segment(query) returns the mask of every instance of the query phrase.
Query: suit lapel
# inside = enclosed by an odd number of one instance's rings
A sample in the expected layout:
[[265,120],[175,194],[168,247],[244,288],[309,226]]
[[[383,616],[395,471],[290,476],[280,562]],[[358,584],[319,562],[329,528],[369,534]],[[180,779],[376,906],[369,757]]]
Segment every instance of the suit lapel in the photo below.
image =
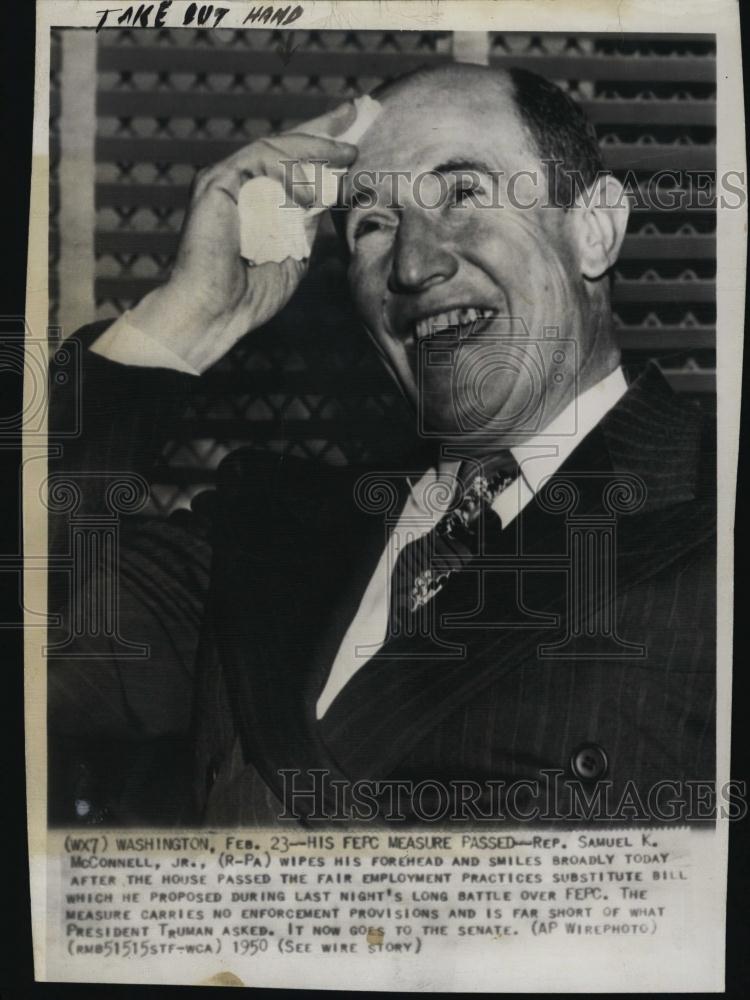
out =
[[[700,419],[676,399],[655,366],[649,369],[569,458],[515,522],[515,529],[489,539],[497,554],[517,554],[524,569],[524,604],[555,625],[512,624],[509,620],[517,605],[512,573],[488,573],[484,605],[492,611],[491,624],[478,628],[448,628],[446,638],[463,642],[467,653],[452,660],[429,656],[427,640],[397,640],[393,641],[361,668],[335,700],[319,728],[334,758],[351,779],[385,777],[439,721],[493,682],[565,633],[569,612],[564,578],[558,570],[533,569],[535,559],[566,554],[566,514],[554,514],[555,498],[564,482],[574,482],[581,493],[576,516],[602,513],[602,488],[607,479],[642,486],[643,498],[637,513],[617,518],[617,583],[621,593],[656,573],[712,534],[713,524],[705,504],[694,503]],[[467,602],[467,594],[476,588],[476,574],[469,570],[453,577],[436,601],[442,611]]]
[[[280,768],[325,768],[337,776],[374,778],[387,775],[439,721],[563,632],[566,624],[565,588],[559,572],[524,572],[524,603],[534,613],[519,622],[516,591],[508,586],[509,573],[489,573],[486,600],[493,623],[465,622],[446,631],[450,642],[457,636],[466,647],[466,656],[450,660],[432,653],[423,639],[395,639],[363,666],[341,692],[319,724],[314,717],[315,702],[345,631],[352,619],[386,541],[382,517],[365,513],[352,499],[357,472],[327,469],[320,473],[312,462],[288,463],[286,479],[272,458],[265,477],[254,455],[248,467],[240,452],[222,466],[222,514],[217,545],[213,609],[227,686],[247,759],[252,759],[269,785],[278,791]],[[585,440],[507,532],[488,531],[489,553],[518,555],[525,568],[540,556],[565,552],[565,516],[553,513],[555,488],[567,476],[582,473],[583,510],[592,511],[601,501],[601,482],[587,474],[621,473],[643,479],[647,500],[639,512],[618,522],[618,586],[632,587],[702,541],[710,527],[705,504],[694,504],[699,419],[674,397],[656,368],[644,375]],[[470,570],[453,576],[437,602],[446,614],[471,607],[475,576]]]
[[[458,650],[449,658],[428,636],[392,639],[378,654],[363,665],[335,699],[319,726],[324,740],[344,770],[352,778],[385,776],[441,719],[499,675],[524,660],[543,641],[549,641],[558,633],[564,612],[564,581],[559,572],[549,572],[548,564],[532,576],[524,572],[524,594],[517,593],[518,566],[549,555],[563,555],[565,546],[564,519],[553,514],[536,498],[504,532],[495,518],[485,521],[484,555],[505,559],[505,570],[481,573],[471,567],[452,576],[430,606],[439,641]],[[594,450],[600,467],[606,454],[600,434],[585,449],[592,459]],[[484,614],[473,614],[482,580]],[[581,449],[576,457],[591,468]],[[592,490],[586,491],[586,504],[590,509]],[[457,612],[465,621],[456,621]]]

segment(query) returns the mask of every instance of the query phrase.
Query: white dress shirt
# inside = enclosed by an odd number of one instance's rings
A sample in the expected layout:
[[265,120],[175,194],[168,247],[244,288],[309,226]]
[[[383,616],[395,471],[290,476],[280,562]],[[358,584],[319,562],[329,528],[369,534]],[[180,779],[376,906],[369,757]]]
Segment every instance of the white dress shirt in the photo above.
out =
[[[390,604],[391,577],[397,556],[403,547],[431,530],[449,507],[456,488],[456,473],[459,462],[428,470],[416,484],[410,484],[410,494],[359,605],[357,612],[343,639],[316,707],[317,718],[321,719],[339,693],[361,667],[382,647],[387,634]],[[510,449],[520,467],[521,475],[504,491],[497,496],[492,505],[505,528],[531,500],[544,481],[557,470],[584,438],[625,393],[628,384],[620,367],[575,399],[538,435]],[[444,489],[435,488],[442,482]]]

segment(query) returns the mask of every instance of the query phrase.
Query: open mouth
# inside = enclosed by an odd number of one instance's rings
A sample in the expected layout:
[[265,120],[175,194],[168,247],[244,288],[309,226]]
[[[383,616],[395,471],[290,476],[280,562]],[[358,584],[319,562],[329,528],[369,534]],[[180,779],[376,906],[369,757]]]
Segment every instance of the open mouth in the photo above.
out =
[[420,342],[438,333],[457,332],[459,340],[463,340],[487,326],[498,314],[497,310],[475,307],[461,307],[440,312],[416,320],[412,327],[416,341]]

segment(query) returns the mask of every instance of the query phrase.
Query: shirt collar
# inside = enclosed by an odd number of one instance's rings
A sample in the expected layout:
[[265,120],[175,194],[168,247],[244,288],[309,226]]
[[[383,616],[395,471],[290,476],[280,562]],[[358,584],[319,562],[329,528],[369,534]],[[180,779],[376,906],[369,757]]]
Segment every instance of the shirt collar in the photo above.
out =
[[618,367],[603,379],[577,397],[541,432],[520,445],[513,446],[510,450],[518,463],[525,481],[533,493],[537,492],[541,484],[553,474],[620,399],[628,388],[622,368]]
[[[510,450],[520,467],[525,482],[534,495],[539,488],[563,463],[581,442],[616,404],[627,390],[628,386],[622,368],[618,366],[613,372],[574,399],[545,429],[520,445],[512,446]],[[441,464],[440,473],[434,467],[416,482],[408,481],[412,498],[420,509],[424,508],[423,490],[444,475],[455,476],[459,462]]]

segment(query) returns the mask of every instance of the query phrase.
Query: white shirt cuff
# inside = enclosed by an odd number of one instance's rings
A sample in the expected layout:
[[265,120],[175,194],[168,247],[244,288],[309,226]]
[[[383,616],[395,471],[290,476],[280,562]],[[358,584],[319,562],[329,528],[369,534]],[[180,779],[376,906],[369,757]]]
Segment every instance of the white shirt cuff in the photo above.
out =
[[92,351],[112,361],[127,365],[143,367],[156,367],[170,369],[197,376],[199,372],[178,355],[132,323],[129,318],[130,313],[125,311],[91,346]]

